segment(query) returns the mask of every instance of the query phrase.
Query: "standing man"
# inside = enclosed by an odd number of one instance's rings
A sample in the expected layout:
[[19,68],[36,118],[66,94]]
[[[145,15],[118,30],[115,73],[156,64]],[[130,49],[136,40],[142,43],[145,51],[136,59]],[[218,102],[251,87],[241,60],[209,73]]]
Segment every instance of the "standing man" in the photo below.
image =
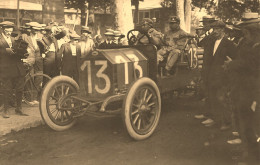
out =
[[89,55],[90,52],[94,49],[95,45],[93,40],[91,36],[91,32],[92,33],[89,28],[90,27],[84,26],[82,26],[81,33],[80,45],[81,47],[81,58],[84,58]]
[[234,54],[236,53],[235,47],[233,43],[225,37],[225,23],[221,21],[216,21],[211,24],[211,26],[213,29],[211,36],[206,38],[203,42],[204,51],[203,74],[205,84],[208,95],[208,98],[206,103],[208,112],[208,119],[202,122],[205,126],[211,126],[216,123],[220,124],[221,129],[228,127],[231,121],[230,116],[226,115],[227,111],[223,105],[223,97],[226,91],[223,87],[227,87],[226,76],[223,67],[225,61],[228,59],[234,58]]
[[8,112],[9,104],[9,95],[13,88],[15,89],[16,101],[16,108],[15,110],[16,114],[21,115],[25,115],[21,110],[22,98],[24,86],[25,78],[25,72],[23,64],[19,55],[13,51],[14,47],[14,39],[11,35],[13,31],[14,25],[12,22],[6,22],[2,27],[2,33],[0,36],[0,77],[3,81],[3,85],[5,89],[4,94],[4,107],[3,112],[2,114],[3,118],[9,118]]
[[[30,35],[27,37],[25,37],[25,40],[28,44],[28,49],[29,57],[32,56],[34,57],[35,61],[33,65],[34,71],[36,73],[43,73],[43,59],[41,55],[40,49],[37,43],[38,40],[41,39],[42,35],[40,32],[41,32],[42,28],[40,24],[36,22],[31,22],[28,24],[30,27]],[[41,87],[42,79],[44,78],[40,77],[36,77],[34,81],[36,86],[39,90],[40,91]],[[32,104],[39,104],[38,99],[39,101],[40,93],[41,92],[39,92],[37,96],[33,96],[32,100]]]
[[70,35],[70,37],[71,41],[62,45],[57,55],[59,66],[61,67],[61,71],[62,75],[66,75],[73,78],[78,84],[79,82],[79,69],[78,71],[79,66],[80,54],[81,56],[80,46],[78,43],[80,37],[74,30]]
[[107,49],[115,47],[117,45],[113,42],[114,36],[113,30],[112,33],[110,29],[107,29],[107,32],[105,33],[104,34],[106,38],[106,40],[100,44],[98,48],[101,49]]
[[260,132],[259,128],[260,102],[260,88],[259,84],[260,76],[260,20],[258,17],[258,13],[244,13],[244,20],[239,24],[239,28],[241,28],[244,37],[242,41],[238,44],[237,58],[233,60],[230,59],[226,61],[227,65],[227,70],[230,74],[230,79],[232,80],[233,88],[231,92],[231,98],[234,103],[238,113],[239,127],[238,131],[242,141],[244,152],[244,161],[248,161],[248,164],[260,164],[260,154],[259,143],[256,142]]

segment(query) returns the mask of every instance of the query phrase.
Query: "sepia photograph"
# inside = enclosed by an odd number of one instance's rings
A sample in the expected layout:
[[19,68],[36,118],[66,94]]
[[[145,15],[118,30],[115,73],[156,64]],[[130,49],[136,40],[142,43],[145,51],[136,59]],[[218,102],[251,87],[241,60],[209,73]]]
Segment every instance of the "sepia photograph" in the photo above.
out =
[[260,0],[0,0],[0,165],[260,165]]

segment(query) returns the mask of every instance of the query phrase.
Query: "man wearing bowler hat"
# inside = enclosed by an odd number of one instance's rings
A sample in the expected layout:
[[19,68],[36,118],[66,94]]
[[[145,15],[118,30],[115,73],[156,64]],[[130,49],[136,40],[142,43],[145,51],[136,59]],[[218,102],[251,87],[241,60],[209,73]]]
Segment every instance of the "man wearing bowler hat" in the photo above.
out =
[[[237,24],[237,27],[240,28],[243,34],[243,40],[239,44],[237,48],[237,58],[232,60],[230,59],[226,61],[226,67],[232,81],[233,87],[231,93],[231,98],[235,105],[236,111],[238,118],[237,117],[239,127],[238,132],[242,141],[243,146],[244,150],[243,158],[250,164],[259,164],[260,154],[259,144],[260,140],[260,130],[259,126],[260,108],[259,104],[260,104],[260,52],[260,20],[257,13],[244,13],[243,18],[241,22]],[[231,144],[233,144],[237,141],[227,141]]]
[[21,110],[22,98],[24,86],[24,78],[26,73],[25,72],[23,64],[21,60],[21,56],[20,56],[15,52],[14,51],[14,43],[15,45],[14,39],[11,35],[13,31],[14,25],[14,23],[10,22],[5,22],[3,23],[2,24],[2,33],[0,36],[0,77],[3,81],[4,91],[4,105],[3,112],[2,114],[3,118],[9,118],[8,112],[9,104],[9,95],[13,88],[15,88],[16,102],[16,108],[15,110],[16,114],[21,115],[25,115]]

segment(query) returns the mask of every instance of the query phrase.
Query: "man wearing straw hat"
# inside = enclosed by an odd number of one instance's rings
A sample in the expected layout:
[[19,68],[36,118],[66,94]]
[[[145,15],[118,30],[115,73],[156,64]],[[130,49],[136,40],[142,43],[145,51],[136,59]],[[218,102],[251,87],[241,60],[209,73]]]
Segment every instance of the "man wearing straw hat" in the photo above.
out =
[[114,31],[112,29],[107,29],[105,34],[104,32],[104,34],[106,38],[106,40],[100,44],[98,48],[103,49],[107,49],[115,47],[117,45],[113,42],[114,36]]

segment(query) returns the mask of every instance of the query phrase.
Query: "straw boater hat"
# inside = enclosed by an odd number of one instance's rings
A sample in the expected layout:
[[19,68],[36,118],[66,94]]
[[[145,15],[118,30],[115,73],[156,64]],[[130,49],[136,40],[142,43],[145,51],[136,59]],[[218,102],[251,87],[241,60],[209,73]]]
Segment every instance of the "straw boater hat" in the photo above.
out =
[[5,28],[10,27],[14,27],[14,23],[9,21],[4,21],[0,23],[1,28],[2,27],[7,27]]
[[106,29],[106,32],[103,34],[106,36],[114,36],[114,30],[110,29]]

